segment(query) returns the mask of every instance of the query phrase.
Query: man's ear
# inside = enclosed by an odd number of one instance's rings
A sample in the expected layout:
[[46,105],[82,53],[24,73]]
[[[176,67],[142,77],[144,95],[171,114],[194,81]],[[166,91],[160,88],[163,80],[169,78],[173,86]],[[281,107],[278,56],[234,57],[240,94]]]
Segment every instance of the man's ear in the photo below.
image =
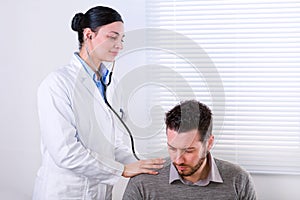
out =
[[211,135],[208,140],[208,151],[210,151],[213,146],[214,142],[214,135]]

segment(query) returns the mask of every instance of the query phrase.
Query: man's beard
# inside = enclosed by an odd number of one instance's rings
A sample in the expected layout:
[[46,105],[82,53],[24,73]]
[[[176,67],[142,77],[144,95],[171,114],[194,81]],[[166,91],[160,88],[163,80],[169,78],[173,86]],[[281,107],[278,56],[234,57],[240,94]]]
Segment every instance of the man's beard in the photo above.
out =
[[180,166],[187,167],[191,170],[190,171],[185,173],[186,172],[182,172],[180,171],[176,168],[177,171],[180,176],[184,177],[186,176],[190,176],[194,174],[202,165],[204,161],[207,156],[207,153],[206,156],[199,159],[198,163],[194,166],[187,165],[183,164],[177,165],[174,163],[172,163],[176,166]]

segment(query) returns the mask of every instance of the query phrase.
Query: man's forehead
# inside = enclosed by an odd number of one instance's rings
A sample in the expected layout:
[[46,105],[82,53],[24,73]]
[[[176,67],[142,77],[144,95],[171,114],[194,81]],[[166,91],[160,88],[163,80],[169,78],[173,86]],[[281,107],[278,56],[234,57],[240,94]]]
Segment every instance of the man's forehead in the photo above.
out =
[[177,147],[175,146],[182,148],[187,148],[192,144],[199,141],[200,142],[198,131],[196,129],[194,130],[189,131],[185,132],[178,133],[177,131],[169,129],[167,129],[167,136],[168,144],[173,145],[171,146]]

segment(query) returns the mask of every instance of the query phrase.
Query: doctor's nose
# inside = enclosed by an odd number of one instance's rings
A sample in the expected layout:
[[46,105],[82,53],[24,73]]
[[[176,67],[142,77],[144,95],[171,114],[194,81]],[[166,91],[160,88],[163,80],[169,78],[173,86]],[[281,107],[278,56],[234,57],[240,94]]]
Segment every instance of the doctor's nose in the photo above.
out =
[[122,50],[123,48],[123,42],[121,41],[117,41],[114,46],[114,48]]

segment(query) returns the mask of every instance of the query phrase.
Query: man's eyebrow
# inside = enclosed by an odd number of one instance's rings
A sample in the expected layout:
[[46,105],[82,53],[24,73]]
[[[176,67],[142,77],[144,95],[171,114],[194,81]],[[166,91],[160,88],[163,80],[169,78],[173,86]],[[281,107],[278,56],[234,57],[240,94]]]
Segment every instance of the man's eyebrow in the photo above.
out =
[[172,148],[177,149],[174,147],[168,143],[167,144],[168,146]]
[[[194,147],[186,147],[188,148],[183,148],[179,150],[185,150],[183,151],[188,150],[192,150],[196,148]],[[177,149],[179,149],[174,147],[168,143],[167,144],[170,148]]]

